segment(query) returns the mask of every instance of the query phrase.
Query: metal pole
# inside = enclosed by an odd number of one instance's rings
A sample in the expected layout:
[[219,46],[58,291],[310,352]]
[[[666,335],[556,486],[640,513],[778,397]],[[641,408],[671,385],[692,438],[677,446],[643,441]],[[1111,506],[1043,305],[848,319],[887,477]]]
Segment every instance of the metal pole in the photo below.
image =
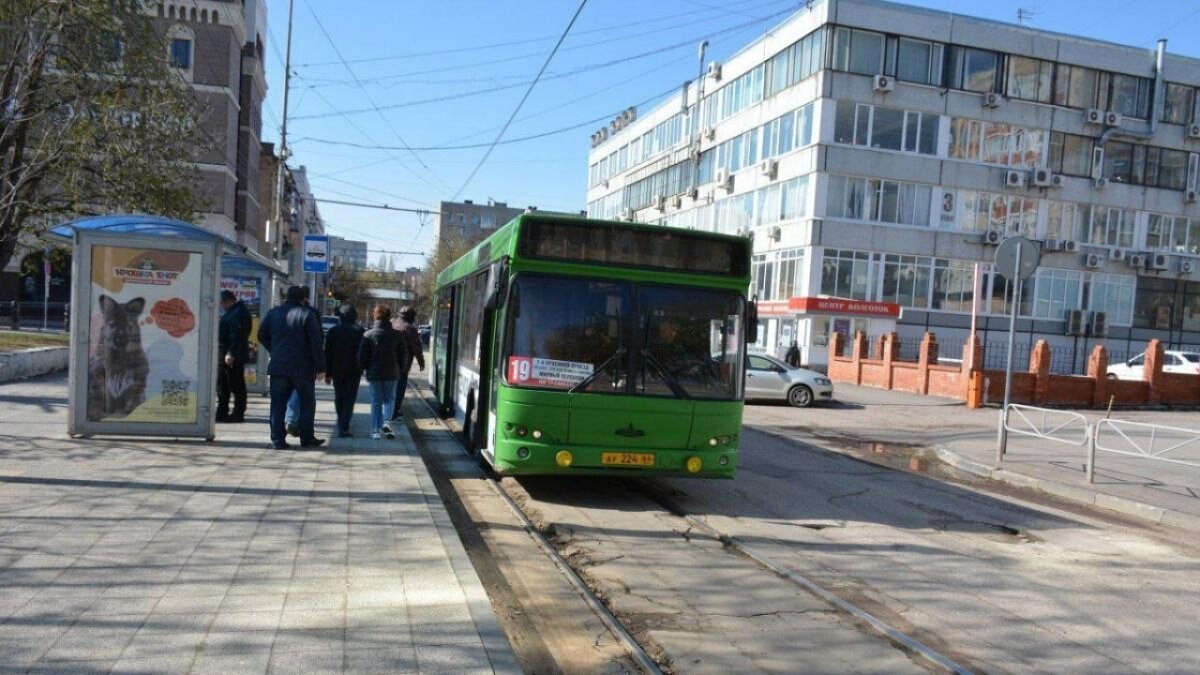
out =
[[[276,245],[281,256],[284,238],[289,234],[283,224],[284,200],[286,193],[285,186],[286,164],[288,152],[287,145],[287,127],[290,86],[290,62],[291,54],[294,0],[289,0],[288,26],[286,41],[284,90],[280,132],[280,148],[277,172],[276,200],[274,218],[277,231],[277,240]],[[289,275],[294,275],[296,271],[288,269]]]
[[691,118],[690,142],[695,144],[692,147],[693,162],[692,171],[692,178],[690,189],[698,189],[701,148],[700,119],[702,111],[705,77],[704,61],[709,41],[705,40],[701,42],[698,48],[698,76],[696,82],[695,106]]
[[1087,427],[1087,449],[1085,469],[1086,471],[1086,479],[1089,484],[1094,484],[1095,455],[1096,451],[1096,435],[1098,432],[1098,425],[1089,424]]
[[1005,418],[1008,407],[1011,401],[1011,390],[1016,318],[1020,299],[1022,282],[1020,278],[1022,246],[1017,246],[1014,270],[1016,276],[1010,316],[1008,335],[1008,345],[1005,378],[1003,405],[999,423],[996,458],[997,464],[1001,463],[1006,452],[1007,432],[1005,426]]
[[44,250],[43,265],[44,287],[43,310],[43,320],[42,331],[48,330],[48,306],[50,294],[50,278],[51,274],[50,251],[48,248]]

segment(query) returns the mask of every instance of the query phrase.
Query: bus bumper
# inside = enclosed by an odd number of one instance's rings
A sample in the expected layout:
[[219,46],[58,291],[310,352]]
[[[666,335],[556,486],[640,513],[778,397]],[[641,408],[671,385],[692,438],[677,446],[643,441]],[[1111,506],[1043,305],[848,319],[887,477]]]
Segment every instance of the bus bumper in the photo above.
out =
[[[490,463],[499,475],[592,475],[657,476],[700,478],[733,478],[736,472],[739,452],[735,446],[701,450],[665,450],[621,449],[586,446],[561,447],[538,445],[530,443],[519,444],[502,442],[500,450]],[[522,447],[529,452],[523,459],[518,452]],[[612,463],[631,459],[640,463]],[[652,463],[647,463],[647,455],[652,456]]]

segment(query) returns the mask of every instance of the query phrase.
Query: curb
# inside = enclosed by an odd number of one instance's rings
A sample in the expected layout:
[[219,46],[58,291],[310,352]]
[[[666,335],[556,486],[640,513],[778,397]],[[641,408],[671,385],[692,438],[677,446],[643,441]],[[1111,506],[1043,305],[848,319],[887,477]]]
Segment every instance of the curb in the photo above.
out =
[[1045,479],[1040,479],[973,461],[943,447],[938,447],[934,449],[938,460],[962,472],[1019,487],[1036,490],[1069,501],[1088,506],[1096,507],[1134,517],[1153,523],[1200,532],[1200,516],[1162,507],[1156,506],[1078,486]]
[[0,352],[0,383],[25,379],[67,370],[69,355],[69,348],[64,346],[53,346],[49,347],[40,347],[4,352]]

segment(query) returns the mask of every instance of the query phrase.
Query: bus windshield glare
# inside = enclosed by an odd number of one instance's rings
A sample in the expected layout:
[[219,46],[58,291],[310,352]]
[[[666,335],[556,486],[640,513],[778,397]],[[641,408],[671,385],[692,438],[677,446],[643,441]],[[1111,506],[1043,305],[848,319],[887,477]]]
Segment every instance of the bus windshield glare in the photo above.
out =
[[741,324],[745,301],[736,292],[607,280],[521,274],[514,280],[508,305],[509,322],[505,352],[506,380],[510,385],[582,392],[655,396],[713,400],[734,400],[740,398],[743,366]]

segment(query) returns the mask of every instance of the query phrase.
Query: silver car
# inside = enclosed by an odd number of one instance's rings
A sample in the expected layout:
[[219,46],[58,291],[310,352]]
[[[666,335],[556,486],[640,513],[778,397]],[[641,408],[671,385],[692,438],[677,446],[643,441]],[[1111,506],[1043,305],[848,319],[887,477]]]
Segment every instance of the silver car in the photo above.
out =
[[759,354],[752,354],[748,357],[745,385],[745,400],[784,400],[794,407],[807,407],[818,401],[824,402],[833,401],[833,386],[831,380],[818,372],[791,366],[776,358]]

